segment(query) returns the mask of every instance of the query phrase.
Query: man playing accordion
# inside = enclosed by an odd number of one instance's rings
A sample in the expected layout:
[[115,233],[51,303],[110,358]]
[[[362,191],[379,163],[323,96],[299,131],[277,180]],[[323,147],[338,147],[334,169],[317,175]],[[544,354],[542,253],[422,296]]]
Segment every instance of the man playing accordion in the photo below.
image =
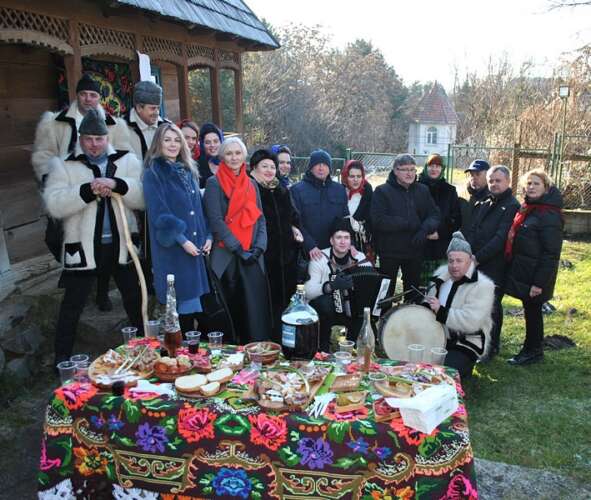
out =
[[305,284],[306,296],[319,315],[320,325],[320,349],[325,352],[329,351],[331,328],[335,325],[344,325],[347,329],[347,338],[355,341],[362,324],[363,318],[352,312],[350,300],[354,282],[353,276],[347,272],[359,266],[372,267],[362,252],[351,253],[352,230],[349,222],[345,219],[335,219],[331,232],[330,247],[322,250],[322,259],[310,261],[308,269],[309,277]]

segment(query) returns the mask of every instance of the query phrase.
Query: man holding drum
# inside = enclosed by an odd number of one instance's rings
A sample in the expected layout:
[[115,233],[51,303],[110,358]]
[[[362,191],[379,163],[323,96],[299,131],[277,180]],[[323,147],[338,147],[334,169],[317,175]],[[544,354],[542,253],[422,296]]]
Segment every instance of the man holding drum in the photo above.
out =
[[435,314],[437,321],[443,325],[446,332],[448,353],[444,364],[458,370],[462,378],[470,376],[476,361],[487,354],[491,346],[492,314],[495,285],[493,281],[481,272],[475,269],[471,247],[460,231],[454,233],[447,250],[448,264],[437,269],[434,276],[434,284],[426,298],[426,303]]

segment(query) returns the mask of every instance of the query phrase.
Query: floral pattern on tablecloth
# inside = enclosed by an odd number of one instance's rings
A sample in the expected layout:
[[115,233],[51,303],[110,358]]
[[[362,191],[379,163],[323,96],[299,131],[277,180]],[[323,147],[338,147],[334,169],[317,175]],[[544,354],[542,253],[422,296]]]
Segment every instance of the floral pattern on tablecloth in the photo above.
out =
[[313,418],[302,412],[265,412],[254,402],[224,393],[221,397],[206,399],[173,398],[154,394],[149,398],[131,399],[129,391],[120,397],[98,390],[92,385],[75,383],[57,389],[48,406],[38,475],[40,498],[53,498],[51,492],[68,490],[61,498],[159,498],[167,500],[209,498],[261,499],[265,498],[302,497],[373,500],[380,499],[477,499],[477,494],[465,407],[461,399],[459,409],[430,434],[421,433],[405,426],[396,410],[390,420],[376,422],[373,405],[347,413],[337,413],[332,403],[321,418]]

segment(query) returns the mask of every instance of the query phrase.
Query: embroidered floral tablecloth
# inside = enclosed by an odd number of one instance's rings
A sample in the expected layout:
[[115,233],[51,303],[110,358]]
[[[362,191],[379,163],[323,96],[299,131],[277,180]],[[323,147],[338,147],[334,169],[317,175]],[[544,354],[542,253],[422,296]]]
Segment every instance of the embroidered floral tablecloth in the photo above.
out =
[[405,426],[397,411],[389,422],[376,422],[372,405],[350,413],[335,413],[332,402],[322,418],[311,418],[305,413],[275,413],[263,411],[256,403],[234,396],[195,400],[151,394],[115,396],[88,384],[73,383],[57,389],[47,408],[38,478],[40,498],[97,499],[148,499],[179,500],[219,498],[258,499],[268,498],[401,499],[476,499],[477,495],[466,413],[459,384],[460,408],[428,436]]

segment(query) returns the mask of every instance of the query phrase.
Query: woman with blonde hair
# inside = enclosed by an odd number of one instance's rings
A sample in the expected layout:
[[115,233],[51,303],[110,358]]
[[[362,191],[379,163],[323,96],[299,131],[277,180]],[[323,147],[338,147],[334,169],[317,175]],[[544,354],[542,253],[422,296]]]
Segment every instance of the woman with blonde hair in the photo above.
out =
[[204,215],[198,181],[198,172],[185,139],[180,129],[175,124],[165,123],[158,128],[146,156],[143,182],[145,202],[149,221],[152,264],[154,275],[154,285],[158,301],[162,304],[166,304],[166,274],[174,274],[180,325],[183,332],[194,330],[194,321],[202,311],[201,296],[209,292],[209,288],[204,259],[204,255],[209,253],[212,243],[212,238],[207,221]]
[[525,341],[521,351],[507,362],[513,365],[525,365],[538,362],[543,359],[543,326],[542,305],[552,297],[556,280],[563,239],[563,220],[562,209],[563,203],[561,193],[553,184],[549,176],[541,168],[527,173],[522,177],[524,200],[512,223],[505,246],[505,257],[509,265],[505,293],[521,300],[523,304],[526,330]]
[[223,141],[219,151],[221,162],[215,175],[207,180],[204,197],[204,205],[214,237],[214,243],[210,260],[212,271],[220,281],[225,300],[229,308],[233,323],[240,327],[241,343],[271,339],[270,303],[263,255],[267,247],[266,221],[263,213],[260,195],[256,181],[247,175],[245,162],[247,153],[244,143],[237,137],[230,137]]

